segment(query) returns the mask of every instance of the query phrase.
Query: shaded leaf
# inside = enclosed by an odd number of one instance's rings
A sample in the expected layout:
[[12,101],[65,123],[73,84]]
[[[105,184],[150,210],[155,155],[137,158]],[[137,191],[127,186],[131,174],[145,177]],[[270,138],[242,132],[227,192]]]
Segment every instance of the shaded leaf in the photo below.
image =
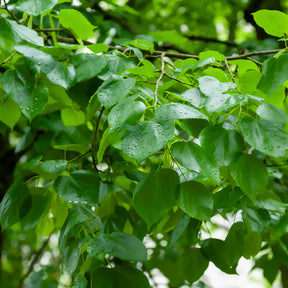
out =
[[97,93],[100,103],[107,109],[111,108],[113,106],[119,101],[123,99],[129,93],[131,89],[135,86],[136,80],[132,78],[124,79],[121,76],[115,75],[106,80],[98,89],[96,93]]
[[259,119],[256,121],[250,117],[246,117],[241,119],[240,126],[241,131],[246,141],[253,147],[265,154],[275,157],[285,157],[288,149],[288,135],[276,121],[271,122],[264,119]]
[[144,245],[138,238],[133,235],[130,235],[126,233],[120,232],[114,232],[110,235],[105,235],[102,237],[95,238],[90,244],[88,249],[89,257],[96,256],[100,251],[123,260],[134,261],[147,261],[147,254],[146,249]]
[[170,169],[163,169],[157,172],[152,172],[143,178],[136,187],[133,197],[134,201],[135,208],[138,213],[144,220],[149,227],[156,222],[176,204],[175,191],[176,187],[179,183],[179,179],[178,174],[174,171]]
[[206,153],[202,148],[202,147],[193,142],[177,142],[171,146],[171,151],[176,160],[185,168],[191,171],[194,171],[202,174],[209,178],[215,180],[213,181],[219,182],[219,173],[217,168],[212,165]]
[[97,175],[91,171],[86,171],[78,170],[71,173],[70,176],[62,175],[55,180],[54,187],[59,196],[68,202],[76,203],[81,203],[86,204],[84,203],[94,204],[98,203],[99,189],[100,184],[99,179]]
[[198,182],[194,181],[185,182],[180,184],[177,188],[177,203],[180,208],[191,217],[194,218],[205,221],[210,219],[213,209],[213,197],[211,192],[202,184]]
[[230,169],[232,175],[235,180],[239,185],[241,189],[247,196],[253,200],[255,200],[257,196],[262,194],[265,190],[265,188],[268,182],[268,173],[266,167],[261,160],[256,158],[251,155],[243,154],[236,162],[231,164]]

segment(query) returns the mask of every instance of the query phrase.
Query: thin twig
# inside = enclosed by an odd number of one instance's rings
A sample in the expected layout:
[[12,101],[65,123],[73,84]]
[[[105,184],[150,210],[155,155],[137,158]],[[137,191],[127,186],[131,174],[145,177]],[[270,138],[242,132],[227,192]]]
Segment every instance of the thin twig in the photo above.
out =
[[0,67],[1,66],[5,64],[12,58],[13,58],[13,56],[18,52],[16,51],[15,51],[10,54],[12,55],[10,55],[4,60],[2,60],[4,61],[0,63]]
[[60,28],[41,28],[43,29],[38,28],[34,30],[37,32],[48,32],[46,33],[52,32],[56,32],[67,31],[66,29]]
[[6,0],[3,0],[4,4],[4,8],[9,14],[13,19],[14,20],[19,24],[19,21],[15,15],[8,9],[8,4],[7,6]]
[[[225,65],[227,69],[229,74],[231,75],[233,83],[235,83],[237,85],[237,84],[235,80],[234,76],[231,70],[230,69],[227,59],[226,57],[225,60]],[[236,89],[239,94],[241,94],[241,93],[237,86],[236,87]]]
[[156,85],[154,94],[155,100],[153,108],[154,107],[155,109],[157,102],[158,104],[158,95],[159,85],[162,78],[165,74],[164,67],[165,69],[165,59],[164,61],[165,52],[162,52],[161,57],[161,73],[159,77],[156,82]]
[[47,245],[49,241],[52,234],[49,235],[49,236],[42,245],[40,249],[38,250],[34,256],[34,257],[29,266],[28,270],[23,276],[20,280],[19,283],[18,288],[22,288],[25,280],[31,273],[33,270],[34,266],[38,261],[43,252]]
[[187,86],[195,87],[195,85],[188,83],[182,81],[172,76],[165,72],[164,75],[171,79],[172,79],[184,85],[189,85]]
[[74,158],[68,161],[69,163],[74,162],[90,153],[92,150],[91,148],[85,152],[78,155]]
[[104,106],[103,106],[98,117],[96,125],[93,139],[91,145],[91,150],[92,162],[94,167],[96,171],[98,171],[97,164],[96,165],[96,160],[93,150],[96,141],[99,128],[99,124],[103,113],[105,109]]

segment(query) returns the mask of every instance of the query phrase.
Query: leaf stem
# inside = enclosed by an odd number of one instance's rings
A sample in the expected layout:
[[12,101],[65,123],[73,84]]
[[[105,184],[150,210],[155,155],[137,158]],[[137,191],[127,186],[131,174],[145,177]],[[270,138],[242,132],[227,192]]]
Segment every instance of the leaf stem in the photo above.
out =
[[99,124],[103,113],[105,109],[104,106],[103,106],[98,117],[96,125],[93,139],[91,145],[91,147],[90,151],[91,149],[92,162],[94,167],[97,172],[98,170],[97,166],[96,162],[97,162],[94,154],[93,149],[94,148],[97,137],[98,132],[99,128]]
[[155,101],[153,106],[155,109],[157,102],[158,104],[158,95],[159,85],[162,78],[165,74],[164,67],[165,69],[165,61],[164,59],[165,53],[164,51],[161,55],[161,73],[159,77],[156,82],[156,86],[154,94],[155,98]]

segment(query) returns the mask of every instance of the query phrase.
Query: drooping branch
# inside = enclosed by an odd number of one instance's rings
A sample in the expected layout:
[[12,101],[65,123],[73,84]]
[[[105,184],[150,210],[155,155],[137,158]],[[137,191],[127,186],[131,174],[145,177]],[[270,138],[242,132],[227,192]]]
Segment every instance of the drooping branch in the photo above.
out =
[[31,273],[32,272],[35,265],[38,261],[47,245],[48,245],[48,243],[52,234],[44,241],[44,242],[41,247],[36,253],[34,256],[33,260],[31,262],[27,271],[24,275],[20,280],[18,287],[18,288],[22,288],[25,280]]
[[7,0],[3,0],[4,5],[3,9],[7,11],[14,21],[16,21],[19,25],[19,21],[17,17],[13,14],[14,13],[10,11],[8,7],[8,5],[6,1]]

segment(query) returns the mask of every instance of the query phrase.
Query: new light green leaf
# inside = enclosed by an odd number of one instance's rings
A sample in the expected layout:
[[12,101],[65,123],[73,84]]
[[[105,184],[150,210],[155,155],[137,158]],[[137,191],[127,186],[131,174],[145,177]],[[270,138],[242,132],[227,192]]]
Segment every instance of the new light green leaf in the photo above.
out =
[[272,57],[264,61],[263,66],[262,78],[261,79],[258,86],[259,89],[269,96],[271,96],[284,82],[288,80],[287,74],[288,64],[288,54],[283,54],[276,58]]
[[99,178],[96,174],[91,171],[76,170],[69,175],[71,176],[61,175],[55,180],[54,187],[59,196],[63,199],[68,202],[75,203],[80,203],[87,204],[85,203],[93,204],[97,204],[99,199],[99,184],[100,186]]
[[194,218],[205,221],[209,220],[212,214],[213,210],[213,197],[211,192],[202,184],[198,182],[194,181],[185,182],[180,184],[177,188],[177,203],[180,208],[187,214],[191,217]]
[[208,117],[207,116],[196,109],[190,106],[184,104],[178,103],[169,103],[167,104],[163,104],[158,107],[155,112],[155,118],[153,118],[157,121],[166,121],[172,119],[204,119],[208,121]]
[[136,80],[132,78],[124,79],[121,76],[116,75],[109,77],[98,89],[96,93],[97,93],[100,103],[107,109],[109,109],[126,96],[127,96],[131,89],[135,87]]
[[58,0],[23,0],[19,2],[14,6],[19,10],[27,13],[30,15],[37,16],[51,9],[57,4]]
[[230,164],[230,171],[234,179],[239,186],[242,190],[250,199],[255,200],[257,196],[265,192],[265,189],[268,182],[268,173],[266,167],[262,161],[252,156],[252,155],[243,154],[235,163]]
[[159,220],[176,204],[176,200],[175,191],[176,187],[179,183],[179,177],[177,173],[173,170],[169,169],[163,169],[156,172],[151,172],[139,182],[134,192],[133,196],[135,208],[138,214],[142,217],[149,227],[155,223]]
[[137,124],[128,128],[125,132],[122,138],[122,146],[123,152],[132,158],[137,160],[139,162],[147,158],[155,153],[165,146],[173,137],[174,129],[174,120],[167,120],[169,121],[157,122],[152,122],[144,121]]
[[284,131],[282,127],[284,125],[277,124],[277,121],[270,121],[263,119],[259,119],[256,121],[250,117],[246,117],[241,119],[240,126],[241,131],[246,141],[253,147],[265,154],[275,157],[285,157],[288,149],[288,136],[286,131]]
[[59,17],[61,25],[65,28],[72,32],[77,39],[80,39],[85,40],[90,37],[94,37],[94,30],[96,27],[89,22],[82,13],[74,9],[61,9],[59,13]]
[[77,126],[83,124],[85,120],[85,114],[82,110],[78,110],[71,108],[63,108],[65,109],[61,109],[61,118],[65,126]]
[[206,127],[200,134],[200,140],[201,146],[206,153],[210,158],[213,165],[222,166],[226,166],[230,164],[233,160],[236,155],[244,150],[244,142],[241,136],[237,131],[233,130],[228,130],[221,127]]
[[283,34],[288,34],[288,15],[280,11],[274,10],[269,10],[263,9],[253,13],[252,14],[257,25],[264,29],[267,34],[278,37],[282,37],[285,35]]
[[200,173],[209,178],[219,183],[219,173],[217,168],[211,164],[211,162],[208,157],[206,153],[202,148],[202,147],[193,142],[177,142],[172,145],[171,150],[172,153],[175,158],[182,166],[188,170],[193,171]]
[[102,237],[96,238],[90,243],[88,251],[91,257],[92,255],[96,256],[100,251],[105,253],[123,260],[132,261],[147,261],[147,254],[146,249],[144,245],[136,236],[121,232],[114,232],[109,235],[104,235],[102,239]]
[[19,107],[16,103],[16,102],[9,98],[6,102],[2,103],[0,103],[0,121],[7,125],[11,130],[12,130],[15,125],[19,119],[21,115],[21,112]]

